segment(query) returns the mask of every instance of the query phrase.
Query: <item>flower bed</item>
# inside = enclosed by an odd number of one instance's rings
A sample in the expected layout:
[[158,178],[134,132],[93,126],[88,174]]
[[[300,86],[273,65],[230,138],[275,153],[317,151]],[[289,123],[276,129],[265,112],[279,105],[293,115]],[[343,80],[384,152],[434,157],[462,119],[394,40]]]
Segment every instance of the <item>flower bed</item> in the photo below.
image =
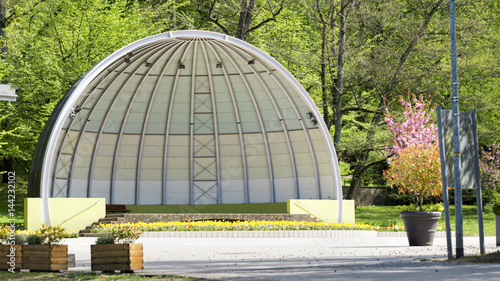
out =
[[[126,223],[142,231],[272,231],[295,230],[376,230],[375,228],[369,225],[361,224],[345,224],[321,222],[299,221],[236,221],[232,222],[228,221],[195,221],[191,222],[161,222],[147,223],[143,222],[133,223]],[[100,233],[111,232],[113,228],[117,224],[100,224],[99,226],[95,226],[92,230],[93,233]]]

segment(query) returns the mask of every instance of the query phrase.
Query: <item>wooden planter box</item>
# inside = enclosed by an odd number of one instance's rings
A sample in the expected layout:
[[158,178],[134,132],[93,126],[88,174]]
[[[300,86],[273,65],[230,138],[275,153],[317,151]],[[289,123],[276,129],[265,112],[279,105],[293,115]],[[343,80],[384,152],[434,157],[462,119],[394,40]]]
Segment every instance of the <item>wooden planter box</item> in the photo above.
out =
[[113,271],[118,270],[126,272],[137,270],[141,270],[144,268],[143,257],[143,243],[135,243],[131,244],[103,244],[91,245],[91,271]]
[[68,245],[31,245],[23,245],[23,269],[29,269],[35,271],[53,271],[68,270]]
[[[22,249],[23,245],[13,245],[1,244],[0,247],[0,270],[9,270],[14,264],[14,270],[18,270],[22,268]],[[14,248],[15,250],[13,253],[10,248]]]

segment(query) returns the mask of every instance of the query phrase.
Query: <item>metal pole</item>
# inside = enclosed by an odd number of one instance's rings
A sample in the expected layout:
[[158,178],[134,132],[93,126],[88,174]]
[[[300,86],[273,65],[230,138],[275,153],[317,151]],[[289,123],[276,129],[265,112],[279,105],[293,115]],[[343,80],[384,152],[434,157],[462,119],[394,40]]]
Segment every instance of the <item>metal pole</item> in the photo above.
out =
[[450,261],[453,257],[452,249],[451,226],[449,208],[448,185],[447,181],[446,172],[446,158],[444,130],[443,129],[442,122],[441,107],[438,106],[436,109],[437,117],[438,130],[439,140],[440,153],[441,169],[442,179],[443,197],[443,201],[445,216],[445,223],[447,242],[448,258]]
[[485,254],[484,236],[483,219],[482,193],[481,190],[480,172],[479,165],[479,154],[478,143],[476,121],[476,114],[474,109],[472,109],[471,112],[472,126],[474,143],[475,159],[475,165],[476,183],[477,187],[476,191],[477,203],[478,228],[479,232],[480,254]]
[[451,50],[451,65],[452,87],[452,102],[453,124],[453,136],[454,158],[454,176],[455,198],[455,211],[456,233],[456,257],[460,258],[464,256],[463,241],[463,228],[462,205],[461,174],[460,140],[459,139],[460,133],[458,93],[457,63],[456,40],[455,13],[455,5],[454,0],[450,0],[450,28]]

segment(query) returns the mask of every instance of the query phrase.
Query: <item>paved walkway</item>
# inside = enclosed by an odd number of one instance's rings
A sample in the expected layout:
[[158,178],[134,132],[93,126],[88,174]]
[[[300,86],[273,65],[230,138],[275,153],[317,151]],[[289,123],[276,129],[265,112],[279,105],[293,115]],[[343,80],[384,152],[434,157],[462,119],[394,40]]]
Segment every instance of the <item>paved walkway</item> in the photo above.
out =
[[[175,275],[224,280],[351,280],[355,279],[368,280],[500,280],[500,266],[496,264],[479,264],[429,261],[437,259],[447,259],[446,238],[436,238],[432,247],[409,247],[406,237],[376,237],[367,234],[368,237],[346,238],[221,238],[141,237],[137,242],[143,243],[145,268],[137,273],[151,275]],[[95,238],[83,237],[76,239],[67,239],[64,243],[69,245],[69,254],[76,254],[76,267],[72,271],[90,271],[90,245],[95,243]],[[479,239],[475,237],[464,237],[465,255],[479,254]],[[495,237],[485,237],[486,252],[497,252]]]

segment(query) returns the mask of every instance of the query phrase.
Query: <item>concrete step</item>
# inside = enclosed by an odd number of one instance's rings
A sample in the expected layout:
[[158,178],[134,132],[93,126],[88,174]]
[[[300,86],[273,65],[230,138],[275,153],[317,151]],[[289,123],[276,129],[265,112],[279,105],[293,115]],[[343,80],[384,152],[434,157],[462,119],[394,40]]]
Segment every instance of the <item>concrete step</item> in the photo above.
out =
[[111,218],[124,217],[124,213],[107,213],[106,216],[106,218]]
[[119,223],[120,220],[123,220],[124,214],[106,214],[106,217],[102,218],[88,226],[84,229],[79,231],[79,236],[84,237],[95,237],[100,235],[95,235],[95,233],[91,233],[91,229],[95,226],[99,226],[102,222],[102,224],[106,224]]

